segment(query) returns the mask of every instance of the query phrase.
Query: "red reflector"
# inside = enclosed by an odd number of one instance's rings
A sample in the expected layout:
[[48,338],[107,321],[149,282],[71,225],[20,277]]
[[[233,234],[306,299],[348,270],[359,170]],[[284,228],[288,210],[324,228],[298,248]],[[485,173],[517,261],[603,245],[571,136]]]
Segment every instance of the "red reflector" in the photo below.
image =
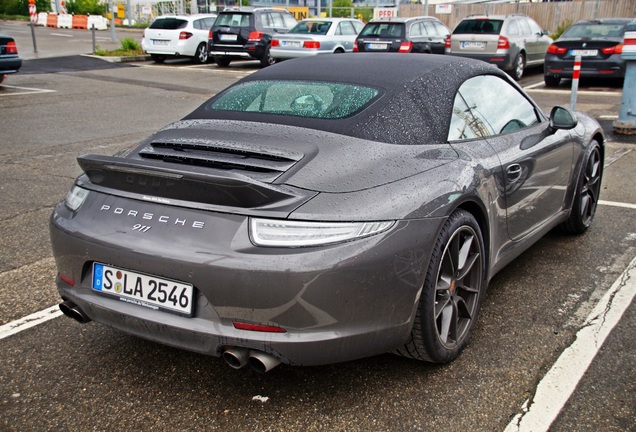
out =
[[564,71],[560,69],[552,69],[554,68],[550,69],[550,72],[556,73],[560,73]]
[[509,39],[503,36],[499,36],[498,44],[497,48],[500,49],[506,49],[510,48]]
[[409,53],[412,49],[413,45],[412,42],[408,41],[410,42],[402,42],[398,51],[401,53]]
[[68,285],[70,286],[74,286],[75,285],[75,281],[70,277],[60,273],[58,273],[59,278]]
[[551,44],[548,48],[547,53],[552,54],[564,54],[567,50],[566,48],[558,47],[557,45],[553,44]]
[[602,74],[613,74],[617,72],[614,70],[600,70],[599,73]]
[[602,49],[602,52],[607,55],[616,54],[622,54],[623,48],[623,44],[619,44],[614,46],[605,48]]
[[273,326],[261,325],[244,323],[240,322],[233,322],[233,324],[236,329],[261,332],[281,333],[285,333],[287,331],[284,329],[279,327]]
[[305,41],[304,44],[304,48],[311,49],[316,49],[320,48],[320,42],[318,41]]
[[257,31],[253,31],[249,34],[248,39],[248,41],[251,42],[259,42],[262,38],[264,34],[265,33]]
[[271,43],[271,47],[275,47],[279,46],[280,42],[278,39],[272,39]]
[[179,39],[182,40],[186,40],[190,38],[194,34],[187,32],[180,32]]
[[11,41],[13,42],[8,42],[6,46],[6,53],[9,54],[18,54],[17,47],[15,43],[15,42]]
[[504,61],[504,58],[491,58],[490,61]]

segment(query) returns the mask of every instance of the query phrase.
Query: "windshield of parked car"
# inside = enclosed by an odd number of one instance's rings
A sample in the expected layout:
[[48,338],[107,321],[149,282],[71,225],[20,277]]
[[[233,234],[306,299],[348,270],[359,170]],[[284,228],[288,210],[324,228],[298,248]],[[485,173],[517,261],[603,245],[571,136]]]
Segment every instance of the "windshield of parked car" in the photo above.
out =
[[173,30],[185,28],[187,25],[188,21],[186,20],[175,18],[159,18],[152,23],[149,28],[152,29],[156,29]]
[[561,36],[563,38],[580,38],[587,37],[585,38],[606,37],[622,37],[625,26],[624,24],[582,24],[569,27]]
[[405,25],[402,23],[368,23],[359,35],[365,37],[372,36],[396,38],[403,38],[405,34]]
[[503,22],[502,20],[480,19],[472,19],[468,20],[464,20],[457,26],[453,32],[453,34],[498,34],[500,33]]
[[332,23],[327,21],[302,21],[292,28],[288,33],[301,34],[318,34],[325,35],[331,26]]
[[326,82],[290,81],[250,81],[230,88],[210,104],[207,109],[215,110],[247,112],[317,118],[322,119],[341,119],[355,114],[380,94],[379,89],[358,85]]

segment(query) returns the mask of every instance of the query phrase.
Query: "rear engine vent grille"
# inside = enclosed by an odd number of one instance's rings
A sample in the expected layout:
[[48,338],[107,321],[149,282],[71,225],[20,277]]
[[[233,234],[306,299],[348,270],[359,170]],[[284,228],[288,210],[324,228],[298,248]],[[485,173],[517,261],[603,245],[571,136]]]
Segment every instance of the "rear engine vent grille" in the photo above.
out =
[[240,170],[245,175],[263,181],[272,181],[290,168],[304,156],[300,153],[288,152],[269,149],[246,148],[235,145],[215,145],[207,143],[169,142],[154,142],[139,151],[139,156],[143,158],[163,161],[167,163],[184,164],[193,166],[226,170]]

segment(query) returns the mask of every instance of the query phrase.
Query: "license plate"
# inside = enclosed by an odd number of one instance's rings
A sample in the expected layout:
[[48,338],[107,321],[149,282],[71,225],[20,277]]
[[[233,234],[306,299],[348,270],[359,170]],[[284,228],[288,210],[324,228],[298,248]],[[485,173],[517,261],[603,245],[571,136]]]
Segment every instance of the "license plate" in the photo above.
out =
[[570,50],[570,55],[573,56],[590,57],[597,56],[598,54],[598,50]]
[[465,42],[460,42],[460,48],[463,49],[484,49],[486,44],[483,42],[463,41]]
[[169,45],[169,40],[153,40],[153,45],[158,45],[165,46]]
[[220,33],[219,38],[221,41],[236,41],[237,39],[237,35],[231,34],[221,34]]
[[282,46],[292,48],[300,48],[301,46],[301,42],[297,41],[282,41]]
[[388,44],[376,43],[369,43],[368,45],[367,43],[367,48],[371,50],[386,50],[388,46]]
[[193,286],[176,281],[117,268],[98,263],[93,263],[93,270],[92,289],[98,292],[116,297],[125,302],[153,309],[166,311],[188,316],[192,316],[193,294]]

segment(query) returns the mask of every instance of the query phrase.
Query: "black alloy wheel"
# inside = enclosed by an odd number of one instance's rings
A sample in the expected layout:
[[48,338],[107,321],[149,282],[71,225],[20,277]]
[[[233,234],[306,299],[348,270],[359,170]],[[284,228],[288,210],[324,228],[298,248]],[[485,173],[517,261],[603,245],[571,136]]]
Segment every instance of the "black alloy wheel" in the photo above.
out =
[[447,220],[436,242],[428,269],[411,337],[405,346],[397,350],[397,354],[417,359],[438,363],[450,362],[458,357],[467,342],[477,316],[486,286],[485,277],[485,256],[483,239],[479,225],[471,214],[463,210],[457,210]]
[[566,232],[573,234],[582,234],[588,229],[594,217],[598,203],[601,186],[603,163],[600,146],[596,141],[592,141],[585,162],[581,168],[581,172],[569,219],[562,226]]
[[229,58],[225,57],[214,57],[214,60],[216,64],[220,67],[227,67],[229,66],[231,61]]

